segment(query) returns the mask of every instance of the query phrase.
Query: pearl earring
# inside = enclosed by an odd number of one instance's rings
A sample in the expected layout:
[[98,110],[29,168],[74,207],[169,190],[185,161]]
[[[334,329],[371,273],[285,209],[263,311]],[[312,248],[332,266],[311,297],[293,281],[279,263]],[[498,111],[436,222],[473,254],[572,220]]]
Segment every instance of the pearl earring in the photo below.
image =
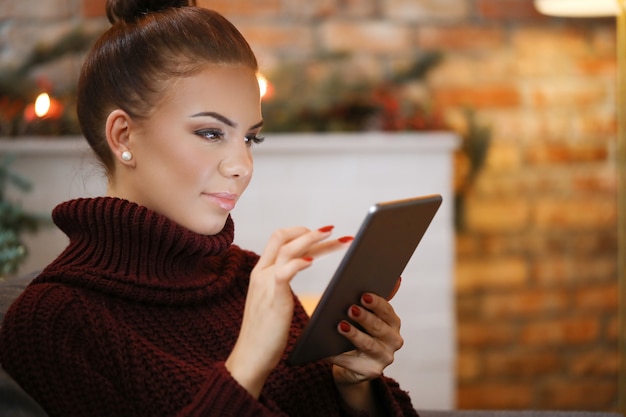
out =
[[131,152],[127,150],[125,151],[123,151],[121,155],[122,160],[127,162],[131,160],[133,156]]

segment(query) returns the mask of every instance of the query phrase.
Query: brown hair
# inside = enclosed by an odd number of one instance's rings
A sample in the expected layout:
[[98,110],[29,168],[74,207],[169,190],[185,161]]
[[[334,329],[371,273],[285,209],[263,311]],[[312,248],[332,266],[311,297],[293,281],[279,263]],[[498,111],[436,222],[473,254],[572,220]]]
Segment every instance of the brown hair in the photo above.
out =
[[176,79],[193,75],[209,64],[228,65],[243,65],[257,72],[258,65],[254,54],[244,37],[228,20],[215,11],[195,6],[195,1],[155,0],[107,0],[107,15],[112,24],[111,28],[100,37],[88,55],[81,71],[78,88],[77,107],[78,118],[84,135],[109,174],[113,171],[113,156],[106,142],[105,131],[106,117],[116,108],[122,109],[133,118],[147,117]]

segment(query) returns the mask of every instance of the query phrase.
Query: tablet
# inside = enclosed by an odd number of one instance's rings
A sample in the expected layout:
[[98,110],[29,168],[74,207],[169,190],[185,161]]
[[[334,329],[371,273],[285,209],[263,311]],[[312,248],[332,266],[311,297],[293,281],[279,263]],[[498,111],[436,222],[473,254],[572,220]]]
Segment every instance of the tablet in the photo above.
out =
[[299,365],[339,354],[354,349],[354,345],[337,331],[337,326],[343,319],[355,324],[348,318],[347,311],[352,304],[360,305],[360,297],[366,291],[388,298],[436,213],[442,201],[441,195],[430,195],[379,203],[371,207],[322,296],[309,321],[288,357],[288,364]]

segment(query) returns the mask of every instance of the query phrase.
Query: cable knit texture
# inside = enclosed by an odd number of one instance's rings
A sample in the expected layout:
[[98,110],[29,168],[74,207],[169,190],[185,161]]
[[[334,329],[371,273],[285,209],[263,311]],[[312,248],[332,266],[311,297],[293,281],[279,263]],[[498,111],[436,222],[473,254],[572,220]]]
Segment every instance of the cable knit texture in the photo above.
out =
[[[343,403],[336,390],[329,365],[322,361],[297,368],[287,365],[285,359],[308,317],[298,302],[294,316],[291,334],[283,360],[269,377],[258,400],[253,398],[231,376],[223,364],[238,338],[250,272],[258,259],[257,255],[233,245],[234,226],[230,216],[222,232],[212,237],[196,234],[145,208],[121,199],[102,197],[72,200],[57,206],[53,212],[54,221],[70,238],[69,246],[28,287],[7,312],[0,336],[0,360],[4,368],[53,416],[325,416],[359,416]],[[386,406],[388,416],[416,416],[406,393],[391,379],[380,377],[374,384],[376,394]]]

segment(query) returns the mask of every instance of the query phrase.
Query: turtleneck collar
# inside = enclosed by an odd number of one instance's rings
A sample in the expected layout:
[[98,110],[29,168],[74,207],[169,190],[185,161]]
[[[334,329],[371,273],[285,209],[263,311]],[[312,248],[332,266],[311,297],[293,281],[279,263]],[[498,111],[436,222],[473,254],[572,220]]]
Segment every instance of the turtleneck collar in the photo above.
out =
[[212,267],[210,258],[226,253],[234,240],[234,225],[230,215],[221,233],[214,235],[200,235],[181,226],[162,215],[129,201],[110,197],[76,199],[62,203],[54,209],[52,215],[55,223],[70,239],[67,249],[45,270],[72,270],[104,277],[108,280],[137,284],[141,286],[168,288],[174,287],[187,288],[202,278],[206,286],[206,277]]

